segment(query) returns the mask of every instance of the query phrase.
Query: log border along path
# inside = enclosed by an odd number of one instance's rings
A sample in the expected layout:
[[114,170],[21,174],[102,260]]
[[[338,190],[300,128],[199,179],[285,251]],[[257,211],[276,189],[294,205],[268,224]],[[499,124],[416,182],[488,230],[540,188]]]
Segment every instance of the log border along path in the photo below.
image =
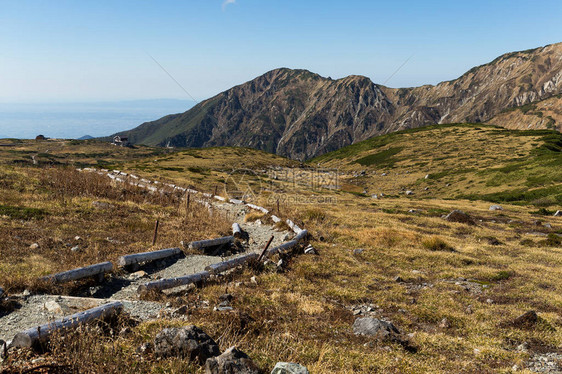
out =
[[[71,328],[118,313],[125,309],[129,309],[138,303],[161,304],[154,302],[145,302],[134,300],[107,298],[87,298],[73,297],[77,300],[83,299],[90,302],[98,300],[100,305],[93,308],[37,326],[29,326],[27,330],[18,332],[12,340],[7,343],[12,346],[32,346],[45,339],[54,331]],[[152,181],[116,170],[85,168],[76,170],[83,172],[95,172],[101,175],[106,175],[116,183],[127,183],[146,189],[152,193],[164,193],[175,192],[204,197],[200,199],[194,198],[194,202],[204,205],[210,210],[214,208],[215,203],[211,203],[212,199],[225,204],[244,207],[262,212],[270,217],[275,224],[283,220],[272,214],[265,208],[236,199],[229,199],[216,195],[157,181]],[[141,284],[137,289],[138,293],[154,289],[161,290],[198,283],[262,257],[253,252],[247,252],[241,255],[233,256],[225,261],[209,264],[204,271],[186,274],[180,277],[167,278]],[[62,283],[88,277],[96,277],[99,282],[103,282],[105,274],[113,271],[114,267],[111,262],[105,262],[63,272],[41,278],[42,281],[49,281],[55,283]],[[149,252],[139,253],[123,256],[119,259],[118,266],[126,266],[174,257],[183,253],[180,248],[170,248]],[[263,259],[290,251],[306,240],[308,236],[307,230],[303,230],[291,220],[287,218],[286,223],[296,235],[293,239],[285,242],[264,252]],[[199,241],[190,243],[189,248],[201,248],[212,245],[230,243],[242,233],[241,225],[235,222],[233,226],[233,236]],[[53,297],[59,299],[71,298],[60,295],[45,295],[45,298]],[[0,298],[7,297],[0,286]],[[44,331],[36,335],[35,331]]]

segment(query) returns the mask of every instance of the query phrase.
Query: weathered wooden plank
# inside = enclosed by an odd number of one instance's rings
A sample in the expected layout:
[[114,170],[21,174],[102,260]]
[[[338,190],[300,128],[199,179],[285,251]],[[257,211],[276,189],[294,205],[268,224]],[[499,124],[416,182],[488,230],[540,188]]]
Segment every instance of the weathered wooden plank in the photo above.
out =
[[215,246],[221,245],[233,242],[235,237],[231,236],[226,236],[228,237],[223,237],[215,239],[196,241],[189,243],[188,247],[191,249],[198,249]]
[[181,248],[169,248],[165,249],[159,250],[121,256],[118,261],[118,266],[124,266],[141,263],[154,261],[178,255],[182,253]]
[[277,223],[281,221],[281,218],[278,217],[274,215],[271,215],[271,219],[272,219],[274,223]]
[[180,277],[164,279],[159,280],[145,283],[139,286],[137,290],[138,293],[143,293],[147,291],[156,289],[159,290],[167,289],[195,283],[199,282],[210,277],[211,273],[207,271],[197,273],[188,275]]
[[66,282],[85,278],[98,275],[102,275],[107,272],[111,271],[113,268],[113,264],[110,262],[103,262],[105,263],[100,263],[59,273],[50,275],[40,278],[41,280],[45,281],[49,281],[55,283],[62,283]]
[[80,325],[109,317],[116,314],[120,313],[123,308],[123,304],[120,302],[114,302],[94,308],[68,316],[50,323],[31,328],[15,335],[11,345],[13,347],[31,347],[35,344],[48,339],[52,333],[58,330],[66,329],[76,327]]
[[235,199],[229,199],[229,202],[236,205],[240,205],[244,203],[244,201],[243,200]]
[[246,263],[253,259],[256,259],[260,256],[256,253],[250,253],[243,256],[237,257],[233,259],[218,263],[207,266],[205,269],[213,274],[219,273],[233,268]]
[[224,201],[223,202],[227,200],[224,197],[216,195],[214,195],[213,198],[220,201]]

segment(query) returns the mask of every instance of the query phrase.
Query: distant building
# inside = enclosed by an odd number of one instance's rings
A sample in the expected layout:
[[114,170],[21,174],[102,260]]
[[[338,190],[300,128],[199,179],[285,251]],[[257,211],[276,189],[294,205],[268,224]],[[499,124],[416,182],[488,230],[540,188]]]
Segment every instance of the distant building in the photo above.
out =
[[46,139],[44,135],[37,135],[35,139],[38,140],[44,140]]
[[114,136],[113,140],[113,144],[119,146],[129,146],[129,144],[128,137],[116,136]]

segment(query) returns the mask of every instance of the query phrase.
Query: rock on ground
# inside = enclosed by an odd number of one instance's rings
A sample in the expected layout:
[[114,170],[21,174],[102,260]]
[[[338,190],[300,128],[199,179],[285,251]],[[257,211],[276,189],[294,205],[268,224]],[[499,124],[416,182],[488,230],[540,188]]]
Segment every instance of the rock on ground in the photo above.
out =
[[275,366],[271,373],[272,374],[309,374],[309,372],[306,367],[303,366],[295,363],[278,362]]
[[222,354],[220,356],[207,359],[205,366],[205,372],[208,374],[259,374],[260,370],[250,358],[243,352],[234,347],[231,347]]
[[202,366],[208,358],[220,355],[219,347],[216,342],[203,331],[194,325],[182,328],[167,328],[161,331],[156,337],[154,343],[154,351],[157,356],[164,357],[172,357],[174,356],[185,357],[193,361],[197,360]]
[[467,214],[460,210],[453,210],[453,211],[446,215],[445,218],[447,221],[454,222],[464,223],[468,224],[473,225],[475,224],[474,220]]
[[353,325],[353,332],[357,335],[376,336],[377,338],[384,339],[392,338],[400,335],[399,330],[390,322],[385,321],[374,318],[366,317],[364,318],[357,318]]

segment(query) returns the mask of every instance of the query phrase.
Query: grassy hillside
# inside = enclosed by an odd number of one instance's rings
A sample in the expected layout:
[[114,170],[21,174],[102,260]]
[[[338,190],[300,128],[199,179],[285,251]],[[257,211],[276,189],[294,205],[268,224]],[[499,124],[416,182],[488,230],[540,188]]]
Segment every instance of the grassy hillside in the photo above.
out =
[[458,125],[438,125],[403,131],[369,139],[311,160],[308,164],[336,168],[341,171],[345,189],[356,192],[397,196],[410,189],[417,198],[459,198],[480,199],[496,202],[508,202],[541,206],[562,205],[562,134],[547,130],[525,131],[508,130],[494,126],[479,124],[462,124]]
[[[55,344],[52,352],[40,358],[56,365],[70,365],[75,371],[152,372],[204,372],[183,359],[134,354],[137,346],[152,341],[161,328],[196,324],[214,338],[223,350],[235,344],[268,373],[277,361],[297,362],[307,366],[311,373],[472,373],[511,372],[514,364],[523,369],[545,352],[559,352],[562,345],[562,241],[562,218],[542,215],[560,207],[560,134],[548,131],[510,131],[488,125],[446,125],[412,130],[373,138],[316,159],[309,163],[343,171],[343,190],[316,189],[275,179],[292,199],[282,202],[278,215],[308,229],[319,255],[301,255],[287,260],[286,270],[279,273],[273,263],[262,269],[244,268],[207,285],[158,297],[163,305],[188,306],[189,313],[179,316],[163,313],[160,317],[131,328],[129,334],[117,337],[97,332],[74,335]],[[233,169],[245,168],[256,171],[254,183],[265,177],[261,169],[301,166],[295,162],[263,152],[240,148],[209,148],[168,153],[150,148],[122,149],[93,142],[67,143],[61,141],[44,148],[43,142],[26,142],[0,149],[0,232],[4,239],[0,246],[0,282],[10,293],[30,284],[35,276],[149,247],[153,222],[159,218],[164,222],[158,244],[171,247],[181,240],[221,234],[230,227],[224,218],[204,214],[189,216],[177,199],[152,200],[132,189],[125,192],[98,181],[85,181],[81,175],[54,166],[53,161],[97,165],[101,162],[143,176],[211,190]],[[393,342],[355,335],[351,329],[355,318],[369,316],[392,321],[410,342],[411,350]],[[463,210],[475,220],[475,225],[447,221],[441,217],[455,208]],[[225,290],[234,296],[230,313],[213,311]],[[513,319],[530,309],[538,312],[536,323],[519,325]],[[489,211],[490,202],[463,198],[502,201],[503,211]],[[264,192],[259,203],[276,210],[276,204]],[[77,234],[83,251],[71,252]],[[43,151],[39,164],[33,166],[31,156]],[[102,209],[91,204],[94,199],[111,205]],[[383,192],[385,197],[373,200],[369,195]],[[97,185],[97,189],[81,189],[86,184]],[[41,354],[28,352],[27,361]],[[38,241],[40,248],[28,247]]]

